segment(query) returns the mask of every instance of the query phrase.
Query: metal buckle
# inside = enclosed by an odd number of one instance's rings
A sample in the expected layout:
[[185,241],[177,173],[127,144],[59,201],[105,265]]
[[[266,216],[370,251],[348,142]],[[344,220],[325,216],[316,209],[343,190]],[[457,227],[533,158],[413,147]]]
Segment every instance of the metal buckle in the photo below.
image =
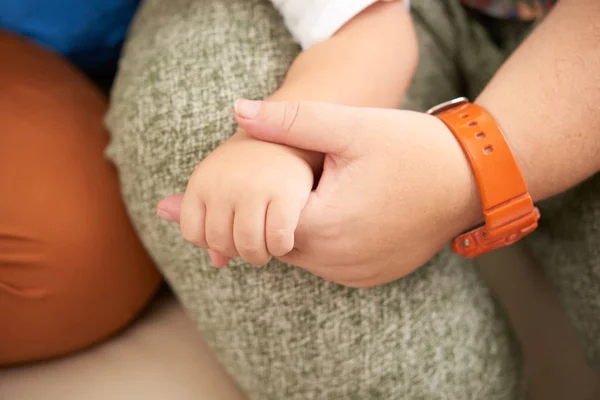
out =
[[432,115],[436,115],[443,112],[469,102],[469,100],[465,97],[459,97],[454,99],[440,104],[429,109],[426,113]]

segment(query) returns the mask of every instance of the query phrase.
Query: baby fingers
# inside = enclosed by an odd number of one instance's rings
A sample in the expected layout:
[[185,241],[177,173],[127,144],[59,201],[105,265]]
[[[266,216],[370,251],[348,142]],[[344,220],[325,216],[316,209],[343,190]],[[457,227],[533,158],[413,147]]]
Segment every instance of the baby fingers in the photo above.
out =
[[276,257],[280,257],[290,252],[294,247],[294,233],[299,220],[300,213],[304,205],[299,202],[278,198],[272,200],[269,204],[267,209],[265,233],[266,241],[266,246],[270,254]]
[[233,228],[233,236],[236,249],[240,256],[247,262],[254,265],[264,265],[269,262],[271,257],[267,249],[265,239],[265,219],[266,203],[248,201],[242,203],[236,207]]
[[208,248],[224,256],[231,257],[236,257],[239,255],[235,247],[233,236],[233,229],[234,213],[231,208],[220,205],[212,205],[208,204],[206,210],[205,235]]
[[206,207],[199,198],[192,194],[187,193],[183,198],[181,207],[180,226],[181,236],[188,242],[202,248],[206,248],[207,246],[205,234],[205,225]]

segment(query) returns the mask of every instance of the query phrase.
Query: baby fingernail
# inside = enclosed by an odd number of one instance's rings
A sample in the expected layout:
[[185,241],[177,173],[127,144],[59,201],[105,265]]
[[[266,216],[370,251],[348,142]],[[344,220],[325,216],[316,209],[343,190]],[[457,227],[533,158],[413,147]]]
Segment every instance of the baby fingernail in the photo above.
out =
[[156,215],[160,218],[164,220],[173,222],[175,219],[170,213],[163,209],[158,208],[156,212]]

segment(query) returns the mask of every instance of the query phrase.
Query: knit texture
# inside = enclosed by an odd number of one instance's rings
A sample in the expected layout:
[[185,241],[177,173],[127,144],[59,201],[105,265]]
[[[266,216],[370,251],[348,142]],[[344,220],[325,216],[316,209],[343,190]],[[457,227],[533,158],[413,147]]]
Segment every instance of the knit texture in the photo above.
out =
[[600,372],[600,193],[600,174],[597,175],[570,191],[541,204],[540,208],[542,215],[539,228],[527,241],[537,258],[559,290],[566,310],[575,326],[590,363],[596,370]]
[[[521,363],[505,321],[473,265],[445,249],[425,266],[404,279],[380,287],[363,290],[344,288],[274,260],[265,268],[253,268],[236,259],[226,270],[213,269],[205,252],[183,242],[177,226],[160,220],[155,215],[155,205],[164,196],[183,191],[196,164],[236,130],[231,110],[237,97],[262,98],[274,91],[299,50],[278,15],[267,0],[145,0],[131,29],[112,94],[111,107],[107,120],[113,138],[108,153],[119,169],[124,199],[141,238],[175,292],[221,360],[251,399],[493,399],[519,399],[522,394]],[[406,108],[421,109],[461,93],[466,86],[469,94],[481,88],[504,57],[489,41],[487,34],[453,1],[418,1],[413,1],[420,41],[422,65],[406,100]],[[484,61],[473,55],[459,62],[460,51],[468,45],[475,50],[489,50]],[[478,72],[469,85],[461,81],[466,68]]]

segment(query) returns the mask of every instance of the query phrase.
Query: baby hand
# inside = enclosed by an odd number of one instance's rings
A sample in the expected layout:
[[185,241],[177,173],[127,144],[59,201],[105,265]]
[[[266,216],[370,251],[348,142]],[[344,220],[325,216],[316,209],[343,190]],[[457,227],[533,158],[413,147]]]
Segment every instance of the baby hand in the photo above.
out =
[[[302,210],[312,189],[314,176],[309,157],[298,150],[284,146],[255,140],[242,132],[237,134],[215,150],[197,166],[190,179],[182,201],[180,221],[182,237],[190,243],[227,257],[241,256],[246,262],[256,265],[265,265],[272,256],[278,257],[286,254],[294,248],[294,233]],[[221,264],[225,264],[228,260],[221,258]]]

